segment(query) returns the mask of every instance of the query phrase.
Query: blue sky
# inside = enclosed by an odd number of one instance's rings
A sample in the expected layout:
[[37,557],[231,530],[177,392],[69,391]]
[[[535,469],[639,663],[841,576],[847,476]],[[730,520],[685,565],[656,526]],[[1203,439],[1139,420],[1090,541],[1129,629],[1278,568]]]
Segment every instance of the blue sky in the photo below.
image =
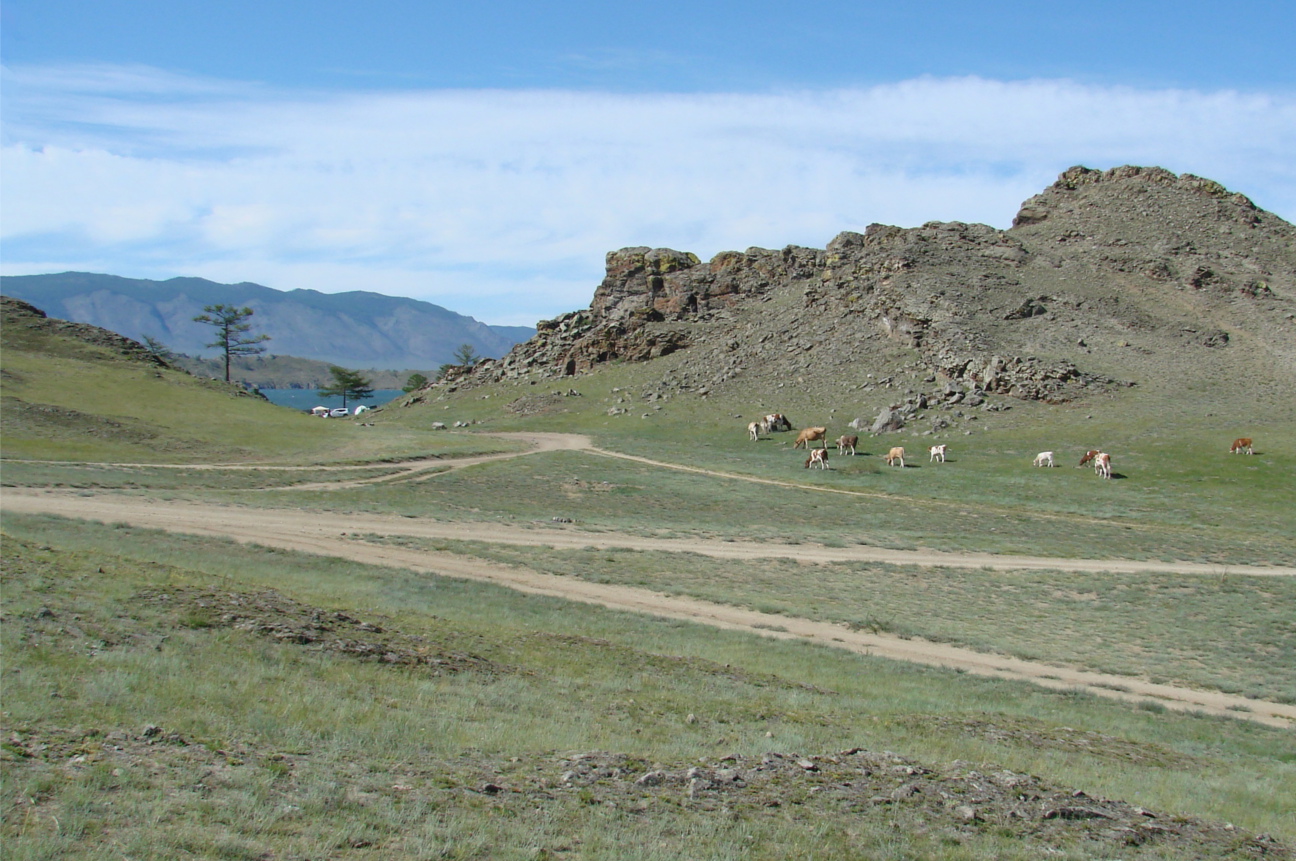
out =
[[422,298],[491,323],[524,324],[588,305],[609,250],[632,245],[674,247],[707,258],[723,250],[796,244],[822,247],[838,232],[880,222],[911,226],[931,220],[979,221],[1006,228],[1020,204],[1071,165],[1154,164],[1215,179],[1291,221],[1296,214],[1296,3],[1259,0],[1238,6],[1198,2],[982,3],[951,2],[641,3],[242,2],[184,4],[122,0],[6,0],[0,8],[0,143],[0,268],[6,275],[81,269],[150,279],[186,275],[329,292],[360,289]]

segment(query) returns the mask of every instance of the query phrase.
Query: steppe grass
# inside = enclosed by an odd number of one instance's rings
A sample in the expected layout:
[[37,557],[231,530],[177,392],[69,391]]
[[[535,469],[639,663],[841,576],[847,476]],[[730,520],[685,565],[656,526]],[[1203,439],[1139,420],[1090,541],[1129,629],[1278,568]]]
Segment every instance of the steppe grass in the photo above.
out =
[[[1003,682],[523,595],[502,589],[321,558],[125,528],[5,515],[5,737],[44,740],[50,749],[34,757],[7,747],[2,774],[6,857],[97,857],[110,850],[135,857],[291,855],[364,857],[376,850],[412,857],[547,857],[561,851],[594,858],[698,857],[1037,857],[1045,849],[1027,833],[952,832],[880,807],[870,812],[800,801],[781,814],[734,807],[723,813],[675,802],[636,811],[589,803],[571,792],[528,805],[492,804],[481,788],[487,781],[509,786],[537,773],[561,774],[563,758],[591,750],[627,754],[647,768],[769,752],[810,755],[861,746],[934,762],[961,760],[980,769],[1008,768],[1171,815],[1198,815],[1291,840],[1296,751],[1291,733],[1242,722],[1160,712]],[[192,585],[250,594],[267,587],[328,612],[336,610],[484,658],[498,671],[438,677],[324,654],[226,627],[177,622],[135,598],[142,589]],[[1177,857],[1150,847],[1121,847],[1122,858]],[[1092,857],[1093,847],[1069,844],[1058,857]],[[142,748],[146,724],[160,727],[157,745]],[[112,756],[114,742],[136,756]]]
[[[804,497],[775,487],[724,485],[715,494],[728,522],[746,524],[760,515],[744,516],[733,501],[755,501],[773,524],[819,533],[898,546],[966,548],[977,543],[985,551],[1286,564],[1296,563],[1296,422],[1277,414],[1250,416],[1203,415],[1195,421],[1167,421],[1171,404],[1131,390],[1077,407],[1012,402],[1011,411],[978,414],[971,433],[862,435],[857,457],[830,457],[828,471],[803,469],[804,453],[792,450],[793,433],[774,434],[754,444],[747,439],[744,425],[776,401],[755,408],[732,398],[676,395],[666,400],[644,401],[655,388],[642,367],[616,366],[594,377],[576,378],[555,391],[579,391],[580,398],[547,394],[545,387],[494,385],[437,403],[431,412],[393,407],[384,419],[413,426],[444,410],[489,429],[575,430],[593,435],[596,443],[612,450],[677,464],[852,493],[858,497],[824,495],[816,509]],[[851,431],[844,423],[857,412],[819,406],[793,418],[797,425],[824,424],[832,438]],[[1116,479],[1104,483],[1089,469],[1075,469],[1081,454],[1092,447],[1112,452]],[[547,399],[551,411],[520,418],[502,406],[514,397]],[[908,469],[887,468],[881,458],[893,444],[908,447]],[[1228,445],[1239,434],[1257,439],[1256,456],[1229,456]],[[951,445],[947,464],[930,464],[925,448],[938,441]],[[1058,469],[1034,469],[1031,459],[1041,450],[1055,450]],[[606,416],[621,400],[634,408],[628,416]],[[663,477],[668,495],[678,493],[678,479]],[[826,510],[830,505],[849,511],[849,517]],[[796,517],[797,510],[814,511],[814,516]]]
[[802,564],[791,558],[753,562],[718,559],[699,555],[617,549],[562,550],[368,535],[365,540],[462,554],[592,582],[631,586],[794,617],[836,622],[862,630],[946,642],[987,652],[1177,685],[1218,690],[1271,701],[1296,703],[1296,632],[1291,611],[1296,607],[1296,582],[1284,577],[1202,576],[1144,573],[1134,575],[1097,572],[1013,571],[858,563]]
[[331,467],[324,471],[320,466],[224,468],[195,465],[154,466],[89,463],[62,463],[19,461],[7,461],[3,465],[0,483],[7,486],[162,492],[191,491],[198,488],[204,492],[278,489],[322,481],[339,482],[374,479],[399,473],[402,467],[396,465],[373,467]]
[[[766,473],[747,466],[749,476],[785,480],[797,486],[779,486],[681,471],[583,452],[556,452],[469,468],[418,482],[397,482],[371,488],[332,491],[326,497],[286,490],[272,499],[243,497],[248,504],[318,505],[338,512],[351,510],[468,520],[548,521],[555,517],[569,518],[585,529],[613,529],[651,535],[726,537],[772,542],[859,543],[903,549],[923,548],[1049,556],[1181,560],[1235,564],[1296,564],[1296,535],[1274,535],[1259,526],[1250,531],[1245,520],[1215,528],[1145,522],[1131,516],[1108,517],[1040,512],[1024,505],[961,503],[904,496],[900,488],[881,489],[878,483],[833,476],[824,479],[784,460]],[[1069,478],[1098,480],[1091,474]],[[962,466],[950,462],[948,474]]]
[[404,460],[435,454],[471,454],[518,448],[505,441],[439,433],[389,422],[380,424],[351,419],[323,420],[246,395],[236,395],[223,384],[131,362],[107,360],[85,344],[91,355],[52,355],[5,347],[1,427],[5,459],[89,462],[178,463],[265,461],[279,463],[360,463],[378,460]]

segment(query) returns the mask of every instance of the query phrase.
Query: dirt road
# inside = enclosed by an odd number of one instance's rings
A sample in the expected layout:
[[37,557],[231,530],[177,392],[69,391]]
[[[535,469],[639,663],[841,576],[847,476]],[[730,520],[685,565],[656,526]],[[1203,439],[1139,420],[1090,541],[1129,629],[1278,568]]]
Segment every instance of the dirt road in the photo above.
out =
[[[11,512],[42,513],[192,534],[225,537],[246,543],[317,554],[438,575],[492,582],[522,591],[785,639],[800,639],[860,653],[956,669],[980,675],[1022,680],[1057,689],[1082,689],[1101,696],[1133,701],[1153,700],[1168,708],[1199,711],[1285,727],[1296,726],[1296,706],[1253,700],[1217,692],[1188,689],[976,652],[939,643],[856,631],[842,626],[656,593],[646,589],[591,583],[445,552],[406,549],[360,540],[363,535],[455,539],[528,546],[619,548],[695,553],[730,559],[790,557],[809,562],[856,560],[907,564],[1071,571],[1158,571],[1219,576],[1219,567],[1194,564],[1062,559],[893,550],[862,546],[835,548],[811,545],[782,545],[700,539],[659,539],[606,532],[588,532],[553,524],[522,525],[485,522],[449,522],[383,515],[343,515],[296,509],[245,508],[192,502],[158,501],[129,495],[5,488],[0,506]],[[514,435],[534,443],[531,452],[586,448],[589,440],[568,435]],[[1294,569],[1229,567],[1228,574],[1296,576]],[[402,471],[405,478],[422,478],[432,466],[423,461]],[[463,459],[452,464],[456,468],[518,454]],[[450,463],[437,460],[434,465],[444,470]]]

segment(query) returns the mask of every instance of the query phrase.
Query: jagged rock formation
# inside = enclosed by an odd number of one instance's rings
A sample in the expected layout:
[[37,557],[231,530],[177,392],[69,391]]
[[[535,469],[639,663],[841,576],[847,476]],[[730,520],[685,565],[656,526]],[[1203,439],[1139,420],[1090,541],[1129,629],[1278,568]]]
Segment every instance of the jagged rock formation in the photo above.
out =
[[[665,249],[629,248],[607,254],[607,274],[588,309],[539,323],[537,336],[471,375],[478,380],[504,380],[537,373],[546,377],[581,375],[609,361],[645,361],[690,349],[680,386],[704,395],[738,377],[780,379],[827,373],[868,384],[865,372],[925,374],[937,386],[923,398],[999,395],[1058,403],[1123,385],[1171,385],[1183,364],[1222,377],[1244,373],[1282,385],[1296,379],[1296,228],[1210,180],[1153,168],[1124,167],[1102,172],[1076,166],[1022,206],[1010,231],[977,224],[932,222],[911,230],[881,225],[838,235],[822,250],[797,247],[725,252],[704,263],[692,254]],[[1240,332],[1249,344],[1245,356],[1232,345]]]

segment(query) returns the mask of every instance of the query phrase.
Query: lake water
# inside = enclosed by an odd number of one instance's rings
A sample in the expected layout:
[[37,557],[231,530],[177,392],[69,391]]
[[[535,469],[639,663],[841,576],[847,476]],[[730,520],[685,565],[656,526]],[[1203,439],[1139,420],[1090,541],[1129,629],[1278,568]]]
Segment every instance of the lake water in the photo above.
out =
[[[342,407],[341,397],[321,398],[315,389],[267,389],[260,391],[274,404],[304,411],[308,411],[316,406]],[[390,390],[375,390],[371,397],[359,401],[348,398],[347,403],[348,410],[353,410],[357,405],[364,404],[371,407],[380,406],[404,394],[403,390],[394,389]]]

